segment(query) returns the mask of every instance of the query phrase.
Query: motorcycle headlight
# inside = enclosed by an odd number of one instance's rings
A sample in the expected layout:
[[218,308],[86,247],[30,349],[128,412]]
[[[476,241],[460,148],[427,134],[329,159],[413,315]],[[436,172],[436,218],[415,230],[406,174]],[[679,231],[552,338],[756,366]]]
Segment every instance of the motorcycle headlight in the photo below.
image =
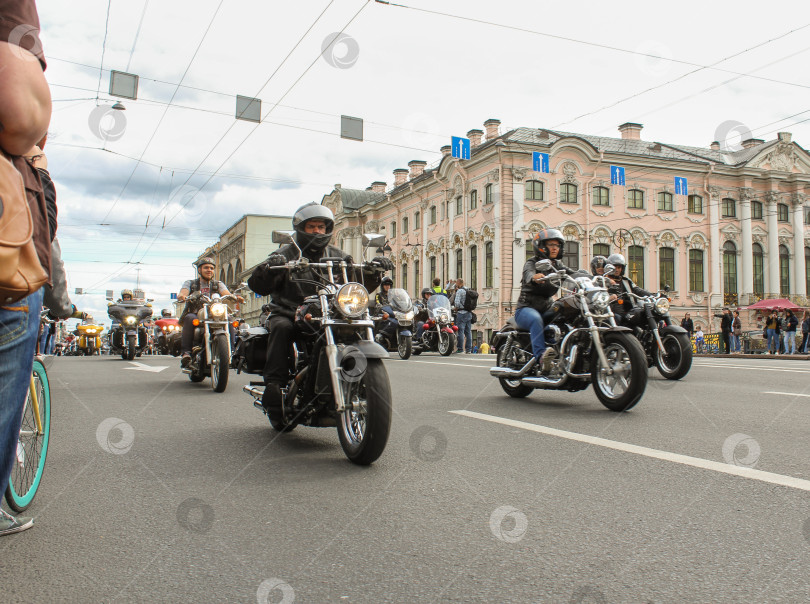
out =
[[226,305],[222,303],[214,303],[209,307],[209,311],[213,316],[217,317],[221,317],[225,315],[227,311]]
[[666,298],[659,298],[655,303],[655,309],[658,313],[663,314],[667,314],[669,310],[670,306],[670,301]]
[[335,300],[335,305],[340,312],[347,317],[354,318],[360,317],[364,313],[368,307],[369,301],[368,293],[365,287],[358,283],[349,283],[342,286],[338,291]]
[[594,307],[601,309],[605,309],[609,304],[609,300],[610,294],[606,291],[597,291],[592,294],[591,298],[591,302]]
[[449,322],[449,314],[446,312],[441,312],[436,315],[437,319],[443,322]]
[[127,316],[124,321],[127,325],[132,325],[136,323],[137,321],[136,317],[132,316]]
[[404,313],[399,312],[395,312],[395,317],[397,320],[404,321],[409,321],[413,319],[414,315],[413,311],[412,310]]
[[88,334],[94,334],[98,331],[94,329],[88,329],[86,330]]

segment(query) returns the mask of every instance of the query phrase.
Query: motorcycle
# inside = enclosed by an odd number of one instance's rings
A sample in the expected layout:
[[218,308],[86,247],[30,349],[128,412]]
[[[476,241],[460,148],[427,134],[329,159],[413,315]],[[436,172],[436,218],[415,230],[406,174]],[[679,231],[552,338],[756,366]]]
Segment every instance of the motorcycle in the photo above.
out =
[[210,376],[213,390],[218,393],[224,392],[227,386],[231,359],[230,333],[229,328],[233,312],[227,303],[237,301],[236,296],[214,294],[210,297],[196,291],[187,298],[187,306],[196,307],[201,303],[197,316],[193,321],[194,333],[192,342],[191,361],[187,367],[182,369],[183,373],[188,373],[190,381],[197,383]]
[[104,329],[103,325],[89,324],[79,324],[74,334],[78,336],[78,343],[77,347],[79,355],[93,355],[100,352],[102,344],[101,336],[100,335]]
[[[282,420],[270,419],[271,427],[285,434],[299,425],[314,427],[336,427],[342,449],[351,462],[361,465],[369,465],[379,458],[387,444],[392,420],[392,397],[388,375],[382,360],[389,356],[387,351],[374,341],[372,320],[368,311],[369,293],[363,284],[349,281],[347,271],[378,266],[367,263],[349,264],[344,259],[326,257],[316,264],[300,257],[271,270],[289,270],[294,277],[297,270],[312,267],[325,270],[326,276],[320,277],[318,294],[306,298],[295,314],[296,337],[293,347],[289,378],[282,390]],[[248,349],[248,355],[235,362],[247,373],[262,374],[265,355]],[[264,382],[252,381],[243,389],[252,396],[256,407],[266,413],[261,403],[264,391]],[[381,247],[385,241],[384,235],[364,234],[364,253],[370,246]],[[273,243],[295,243],[292,231],[273,232]],[[262,326],[246,330],[255,333],[248,341],[258,346],[264,331],[265,344],[267,330]],[[342,275],[342,284],[336,282],[335,271]]]
[[391,288],[388,295],[389,305],[381,307],[383,314],[371,318],[374,322],[375,341],[389,351],[396,350],[402,359],[407,360],[412,354],[412,328],[414,315],[412,302],[407,292],[400,288]]
[[636,405],[643,396],[647,382],[647,365],[644,351],[630,328],[618,326],[610,309],[606,278],[601,276],[593,277],[583,270],[570,276],[564,271],[555,272],[548,259],[537,262],[537,270],[547,275],[542,281],[560,282],[562,295],[544,316],[548,315],[544,333],[546,344],[556,351],[547,374],[537,375],[535,367],[537,360],[533,355],[529,331],[518,328],[513,317],[492,339],[497,351],[497,365],[490,369],[490,374],[498,379],[503,390],[511,397],[523,398],[536,389],[566,390],[570,392],[580,391],[592,384],[597,397],[604,406],[612,411],[627,411]]
[[424,325],[423,331],[420,338],[414,337],[412,349],[414,355],[418,355],[425,351],[438,351],[441,356],[450,356],[455,348],[458,327],[454,325],[450,302],[446,295],[434,294],[427,301],[428,318]]
[[[181,327],[179,324],[178,319],[174,317],[163,318],[156,321],[156,326],[160,329],[155,346],[158,354],[179,356],[180,352],[180,336]],[[177,334],[174,338],[174,334]]]
[[108,315],[115,321],[109,333],[109,342],[113,354],[120,354],[124,360],[133,360],[136,356],[140,356],[148,344],[148,335],[143,323],[152,316],[151,304],[142,305],[133,302],[129,304],[125,303],[110,304],[108,308]]
[[[646,354],[648,367],[656,366],[663,377],[670,380],[677,380],[686,376],[691,367],[693,355],[689,334],[685,329],[673,323],[669,313],[670,302],[667,296],[668,288],[661,292],[647,296],[638,296],[628,292],[630,296],[636,299],[637,303],[625,316],[624,324],[633,329]],[[660,322],[665,324],[659,328]]]

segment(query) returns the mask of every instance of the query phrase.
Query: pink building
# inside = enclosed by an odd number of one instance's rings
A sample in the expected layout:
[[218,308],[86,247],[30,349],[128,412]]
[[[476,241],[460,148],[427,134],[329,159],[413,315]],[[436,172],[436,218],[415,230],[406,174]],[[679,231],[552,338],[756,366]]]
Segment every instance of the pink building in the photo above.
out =
[[[810,241],[804,238],[809,219],[810,155],[783,132],[774,141],[747,140],[739,151],[724,151],[716,141],[708,148],[643,141],[641,124],[627,123],[620,125],[621,139],[521,127],[500,135],[498,120],[489,119],[482,130],[470,130],[471,159],[451,158],[449,146],[442,148],[443,157],[434,167],[416,159],[394,173],[393,188],[378,180],[364,191],[337,186],[321,201],[336,213],[335,242],[358,257],[362,232],[386,232],[395,264],[394,281],[414,296],[436,276],[444,283],[459,276],[480,293],[477,328],[486,337],[511,315],[518,295],[521,269],[532,248],[527,242],[535,231],[545,227],[559,227],[566,237],[565,261],[571,267],[587,268],[593,255],[621,251],[628,260],[631,277],[649,291],[670,285],[674,317],[690,311],[697,327],[709,328],[714,314],[724,305],[745,306],[761,298],[787,297],[806,307],[810,274]],[[533,151],[549,154],[548,173],[533,171]],[[625,168],[625,186],[611,184],[611,165]],[[687,194],[676,194],[675,177],[687,178]]]

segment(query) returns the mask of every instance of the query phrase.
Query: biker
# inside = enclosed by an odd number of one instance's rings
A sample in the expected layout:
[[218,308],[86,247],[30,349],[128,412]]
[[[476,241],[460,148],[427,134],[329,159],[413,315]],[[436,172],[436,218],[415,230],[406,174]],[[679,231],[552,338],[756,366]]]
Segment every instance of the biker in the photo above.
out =
[[[319,277],[327,275],[326,268],[302,267],[293,276],[286,270],[272,269],[302,256],[312,262],[318,263],[322,258],[341,258],[349,264],[353,259],[339,248],[330,244],[334,227],[334,215],[328,207],[312,202],[299,207],[292,219],[295,243],[286,244],[270,255],[265,262],[256,267],[248,281],[249,288],[260,295],[271,295],[270,314],[267,324],[269,332],[266,361],[264,372],[265,389],[262,404],[271,419],[279,422],[282,418],[282,389],[288,381],[292,356],[292,346],[295,336],[294,323],[296,310],[308,296],[316,295],[319,288]],[[376,257],[372,261],[380,267],[364,269],[360,275],[350,268],[346,270],[349,278],[359,277],[358,281],[364,283],[369,291],[376,289],[381,280],[380,271],[393,270],[393,263],[385,257]],[[335,277],[340,279],[340,271],[335,271]]]
[[[231,295],[229,291],[223,283],[212,278],[215,271],[215,260],[210,257],[205,257],[197,262],[198,278],[193,280],[188,280],[183,283],[177,297],[178,303],[184,301],[192,294],[199,292],[203,295],[210,296],[217,293],[221,296]],[[181,337],[181,367],[187,367],[191,361],[191,352],[193,341],[194,329],[193,322],[201,305],[198,301],[194,304],[186,304],[180,320],[182,326]],[[244,298],[237,294],[236,299],[240,302],[244,302]]]
[[261,327],[265,327],[266,321],[270,314],[270,305],[264,304],[261,309],[261,312],[258,320]]
[[389,304],[388,296],[391,288],[393,287],[393,279],[389,276],[384,276],[381,281],[380,286],[380,291],[376,294],[375,298],[375,302],[379,307],[388,306]]
[[634,301],[627,292],[632,293],[638,296],[649,296],[651,293],[635,285],[633,281],[625,275],[626,263],[625,257],[621,254],[617,253],[609,256],[606,263],[614,266],[613,272],[608,276],[612,283],[607,289],[611,295],[611,309],[614,314],[618,324],[622,323],[626,314],[634,307]]
[[380,290],[375,297],[375,314],[381,314],[385,312],[389,313],[389,317],[384,324],[378,323],[380,333],[375,334],[375,340],[380,342],[384,334],[389,335],[395,330],[398,324],[396,320],[392,315],[392,311],[389,300],[388,295],[393,285],[393,279],[389,276],[383,276],[380,286]]
[[133,291],[129,289],[125,289],[121,291],[121,297],[117,303],[132,302],[133,298]]
[[414,321],[416,321],[417,328],[416,332],[415,339],[419,340],[424,332],[426,323],[429,316],[428,309],[428,300],[435,292],[430,288],[424,288],[420,294],[420,301],[415,303],[415,312]]
[[607,257],[600,255],[595,255],[590,264],[591,268],[591,274],[594,276],[600,276],[604,274],[604,268],[607,263]]
[[537,261],[549,259],[555,271],[564,271],[571,275],[573,271],[565,266],[561,260],[563,256],[564,237],[558,229],[549,228],[539,231],[531,241],[535,254],[524,265],[522,273],[522,284],[515,314],[515,321],[520,328],[529,330],[532,346],[532,352],[543,372],[548,372],[554,352],[554,348],[547,348],[544,335],[545,322],[554,315],[551,311],[552,297],[558,292],[559,284],[554,282],[542,280],[545,275],[537,270],[536,265]]

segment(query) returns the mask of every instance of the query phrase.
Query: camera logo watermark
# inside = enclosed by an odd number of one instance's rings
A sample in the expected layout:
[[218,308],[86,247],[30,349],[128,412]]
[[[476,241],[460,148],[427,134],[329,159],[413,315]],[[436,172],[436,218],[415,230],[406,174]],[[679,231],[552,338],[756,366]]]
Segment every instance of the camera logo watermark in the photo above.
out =
[[212,527],[215,517],[213,507],[198,498],[190,498],[183,501],[178,507],[176,514],[177,521],[182,527],[191,532],[203,534],[208,532]]
[[425,425],[417,428],[413,431],[408,442],[414,455],[420,460],[432,462],[441,460],[445,456],[448,441],[446,435],[436,427]]
[[[293,588],[286,582],[281,579],[275,578],[265,580],[260,584],[256,595],[258,604],[292,604],[295,600],[295,593]],[[280,594],[281,599],[277,599]]]
[[720,124],[715,131],[715,139],[720,145],[722,150],[737,152],[743,149],[742,142],[753,138],[752,132],[746,125],[741,122],[733,120],[727,120]]
[[344,381],[352,383],[359,382],[366,373],[368,362],[365,354],[356,347],[350,345],[343,349],[339,354],[338,362],[340,369],[341,377]]
[[199,188],[184,184],[173,189],[169,195],[168,202],[169,206],[177,206],[172,212],[178,213],[182,213],[182,220],[187,223],[199,221],[206,213],[209,207],[209,200],[206,194],[202,192]]
[[499,540],[508,543],[515,543],[521,540],[525,535],[528,525],[527,516],[512,506],[502,506],[495,509],[491,514],[489,523],[492,534]]
[[656,78],[665,76],[671,71],[673,54],[671,48],[660,40],[647,39],[636,45],[634,59],[637,68],[644,74]]
[[88,118],[88,125],[92,134],[98,138],[106,142],[114,142],[122,138],[126,130],[127,125],[127,121],[126,117],[122,111],[113,109],[109,106],[99,105],[92,110]]
[[119,455],[127,453],[133,445],[135,437],[135,433],[133,427],[122,419],[110,417],[104,420],[99,424],[96,433],[96,438],[98,443],[102,449],[109,453]]
[[759,443],[753,438],[744,434],[739,433],[729,436],[724,442],[722,448],[722,455],[727,464],[751,468],[755,467],[759,460],[761,451]]
[[350,36],[344,33],[337,32],[329,35],[322,41],[322,56],[327,63],[331,66],[340,69],[347,69],[352,67],[358,61],[360,50],[358,42]]
[[13,28],[8,37],[8,42],[10,50],[19,58],[26,61],[36,61],[40,60],[34,55],[40,55],[43,51],[38,35],[39,29],[29,24],[20,24]]

